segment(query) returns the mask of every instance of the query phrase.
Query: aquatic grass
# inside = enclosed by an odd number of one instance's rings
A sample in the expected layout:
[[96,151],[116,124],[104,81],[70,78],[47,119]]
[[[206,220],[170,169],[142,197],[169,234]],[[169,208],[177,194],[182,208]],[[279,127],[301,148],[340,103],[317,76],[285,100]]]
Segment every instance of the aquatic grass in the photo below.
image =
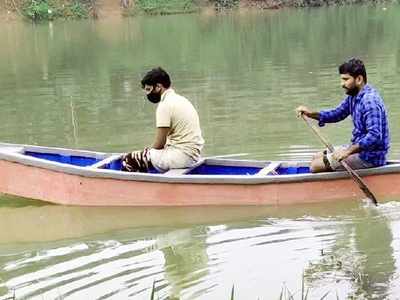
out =
[[[289,289],[284,283],[283,285],[278,299],[281,300],[296,300],[295,295],[297,293],[292,293]],[[305,282],[305,275],[303,271],[301,286],[301,292],[300,299],[303,300],[308,300],[310,288],[306,289]],[[331,292],[332,291],[328,291],[318,300],[324,300]],[[232,287],[231,296],[230,300],[235,300],[234,297],[234,284]],[[339,300],[339,297],[336,290],[336,299]]]
[[155,295],[155,281],[153,281],[153,283],[151,293],[150,300],[154,300],[155,298],[154,299]]
[[71,121],[73,129],[73,134],[74,142],[76,146],[78,145],[77,124],[76,116],[74,106],[72,99],[71,99],[70,103],[71,111]]
[[[282,288],[281,294],[280,295],[280,299],[287,300],[294,300],[294,296],[286,286],[285,284]],[[301,300],[304,300],[302,296]],[[282,298],[283,297],[285,298]]]
[[6,300],[17,300],[16,295],[16,289],[13,288],[12,291],[13,291],[13,295],[11,297],[5,298],[3,299]]
[[[295,297],[293,293],[284,285],[282,288],[279,298],[279,300],[295,300]],[[308,300],[309,292],[309,288],[305,291],[304,292],[304,288],[302,288],[301,295],[301,300]],[[322,300],[326,298],[330,293],[330,291],[328,291],[318,300]],[[336,293],[337,297],[339,296]],[[304,280],[303,281],[304,283]]]
[[303,300],[307,299],[309,291],[309,288],[307,288],[307,290],[304,296],[305,286],[305,276],[303,271],[302,279],[302,283],[301,298],[302,300],[305,299]]
[[[295,298],[295,294],[290,291],[284,283],[280,293],[278,300],[296,300]],[[310,289],[305,290],[305,286],[304,273],[303,275],[302,281],[301,296],[300,300],[308,300],[309,292]],[[151,291],[150,300],[155,300],[155,281],[153,281],[153,283]],[[230,295],[230,300],[235,300],[235,286],[233,283]],[[324,300],[329,295],[331,291],[327,291],[319,300]],[[339,300],[339,298],[337,293],[336,291],[336,296],[337,300]]]

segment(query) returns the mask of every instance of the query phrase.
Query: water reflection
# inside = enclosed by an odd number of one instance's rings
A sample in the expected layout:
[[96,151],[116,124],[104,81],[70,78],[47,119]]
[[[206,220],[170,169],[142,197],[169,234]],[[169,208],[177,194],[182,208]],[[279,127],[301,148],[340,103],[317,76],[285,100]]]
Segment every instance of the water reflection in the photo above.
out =
[[[373,211],[366,209],[358,202],[345,201],[333,204],[278,207],[175,208],[163,209],[80,208],[53,206],[25,206],[13,210],[8,207],[0,208],[2,227],[11,229],[9,235],[2,231],[0,250],[0,264],[3,281],[0,285],[0,299],[7,299],[15,289],[17,297],[33,299],[52,299],[61,296],[65,299],[101,298],[119,299],[123,298],[148,299],[154,282],[157,295],[160,299],[219,299],[228,297],[234,284],[237,298],[256,299],[260,297],[277,298],[284,287],[295,293],[299,293],[304,272],[306,287],[310,289],[309,295],[319,299],[328,291],[331,299],[353,297],[379,298],[392,296],[393,280],[399,275],[395,257],[399,247],[393,246],[392,220],[397,220],[400,213],[399,206],[392,202],[381,205],[381,210]],[[16,222],[24,222],[18,227]]]
[[[315,290],[310,294],[320,298],[327,292],[338,295],[341,300],[341,298],[368,299],[388,299],[392,293],[391,289],[393,277],[396,272],[396,261],[393,246],[393,236],[390,217],[385,214],[386,207],[393,205],[391,204],[383,204],[377,209],[370,207],[366,209],[361,209],[359,215],[340,225],[341,229],[337,238],[332,246],[326,249],[321,249],[321,256],[318,260],[311,262],[305,271],[305,278],[310,287]],[[325,290],[319,291],[318,286],[324,286]],[[343,290],[343,286],[348,287]]]
[[240,221],[254,218],[300,216],[307,213],[314,212],[318,214],[333,213],[331,211],[344,212],[342,208],[336,204],[301,206],[294,211],[289,211],[275,207],[259,207],[255,206],[239,207],[192,207],[162,208],[146,207],[142,208],[108,207],[68,207],[53,205],[44,205],[40,202],[1,196],[2,205],[0,209],[0,226],[9,230],[0,231],[0,245],[8,245],[16,243],[46,242],[91,236],[119,230],[150,227],[157,228],[182,227]]
[[359,255],[363,257],[359,277],[356,281],[359,285],[355,295],[360,294],[366,297],[370,296],[372,298],[380,299],[389,297],[390,293],[390,284],[396,269],[395,265],[394,250],[392,246],[393,240],[393,234],[391,228],[390,220],[383,214],[378,211],[369,210],[363,220],[358,220],[355,224],[354,241],[355,239],[355,248],[359,251]]
[[174,231],[157,238],[157,245],[164,255],[165,263],[165,282],[161,283],[161,289],[163,284],[168,287],[169,299],[193,299],[203,294],[207,293],[207,289],[201,289],[193,293],[187,293],[191,286],[199,286],[208,274],[208,261],[206,241],[206,227],[196,227],[192,229],[186,229]]

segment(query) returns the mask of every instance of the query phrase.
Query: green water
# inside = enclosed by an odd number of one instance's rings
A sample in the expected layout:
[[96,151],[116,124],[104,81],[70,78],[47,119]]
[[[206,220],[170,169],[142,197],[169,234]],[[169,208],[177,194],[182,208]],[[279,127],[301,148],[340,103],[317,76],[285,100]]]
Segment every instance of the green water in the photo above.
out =
[[[5,142],[120,152],[139,149],[152,144],[154,132],[154,106],[144,100],[139,80],[150,67],[161,65],[170,72],[175,90],[190,99],[198,109],[205,141],[205,156],[247,152],[248,158],[276,160],[307,159],[322,146],[301,120],[295,118],[294,109],[302,103],[318,110],[337,105],[343,96],[337,71],[338,64],[352,56],[360,56],[366,63],[369,82],[381,92],[388,110],[392,137],[391,160],[400,158],[399,114],[400,106],[398,99],[400,64],[400,6],[356,6],[350,7],[250,12],[216,15],[210,14],[152,17],[118,20],[46,23],[37,25],[29,23],[0,23],[0,141]],[[397,299],[400,295],[399,260],[400,205],[394,201],[384,204],[377,210],[366,207],[360,202],[341,202],[332,204],[287,207],[151,209],[85,208],[51,206],[2,196],[0,212],[0,299],[7,299],[15,293],[17,299],[150,299],[151,287],[154,281],[159,299],[229,299],[231,288],[235,284],[236,299],[278,299],[282,290],[289,289],[296,299],[300,299],[303,273],[306,287],[311,289],[309,299],[320,299],[328,291],[327,299],[346,299],[353,295],[355,299]],[[321,129],[333,144],[348,143],[351,129],[350,120]]]

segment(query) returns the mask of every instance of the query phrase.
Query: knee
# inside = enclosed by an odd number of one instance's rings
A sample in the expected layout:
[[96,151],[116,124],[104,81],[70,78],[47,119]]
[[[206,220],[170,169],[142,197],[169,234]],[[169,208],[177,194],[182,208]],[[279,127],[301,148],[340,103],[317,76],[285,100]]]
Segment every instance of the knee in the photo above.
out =
[[312,158],[312,160],[316,160],[322,158],[324,154],[324,152],[319,152],[315,154],[314,155]]
[[310,167],[310,172],[313,173],[317,173],[326,171],[325,167],[324,166],[321,161],[321,159],[317,159],[312,161],[311,160]]
[[315,163],[314,162],[313,160],[310,165],[310,172],[313,173],[317,173],[318,171],[318,169]]

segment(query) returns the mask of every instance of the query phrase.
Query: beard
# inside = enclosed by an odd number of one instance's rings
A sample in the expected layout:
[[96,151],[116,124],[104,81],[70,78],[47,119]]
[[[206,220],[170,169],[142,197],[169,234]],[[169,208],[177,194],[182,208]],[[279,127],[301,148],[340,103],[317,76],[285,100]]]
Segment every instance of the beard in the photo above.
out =
[[356,96],[358,94],[359,90],[355,85],[353,88],[349,88],[343,87],[345,89],[345,93],[350,96]]

